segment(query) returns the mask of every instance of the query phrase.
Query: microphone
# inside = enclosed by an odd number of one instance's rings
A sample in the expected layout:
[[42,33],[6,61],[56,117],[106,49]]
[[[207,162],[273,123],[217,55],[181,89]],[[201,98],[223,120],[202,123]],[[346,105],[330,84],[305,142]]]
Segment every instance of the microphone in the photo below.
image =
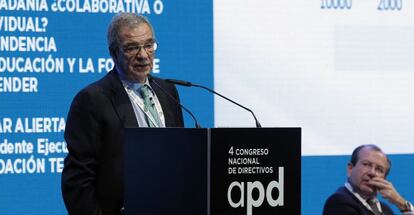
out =
[[229,101],[238,106],[250,112],[254,118],[256,125],[257,128],[261,128],[261,124],[260,124],[252,110],[234,101],[207,87],[189,82],[187,81],[171,79],[165,79],[167,82],[179,85],[188,87],[192,87],[192,86],[204,89],[210,92],[223,98],[228,101]]
[[157,83],[154,79],[152,75],[148,74],[149,81],[153,83],[166,95],[182,108],[190,115],[195,123],[195,127],[197,128],[201,128],[200,124],[198,122],[195,117],[189,109],[188,109],[179,102],[175,97],[170,94]]

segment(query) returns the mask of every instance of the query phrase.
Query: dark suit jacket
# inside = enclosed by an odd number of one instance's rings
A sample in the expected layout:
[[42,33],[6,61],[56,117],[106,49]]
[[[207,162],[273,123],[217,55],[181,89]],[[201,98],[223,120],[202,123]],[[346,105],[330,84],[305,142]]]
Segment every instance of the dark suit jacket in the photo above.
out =
[[[374,213],[369,210],[349,191],[346,187],[342,186],[332,195],[328,198],[324,206],[323,215],[374,215]],[[394,214],[388,206],[382,202],[380,202],[381,204],[382,211],[384,215],[392,215]]]
[[[65,160],[62,175],[62,192],[65,204],[70,215],[77,215],[119,214],[123,205],[123,157],[122,153],[123,133],[123,128],[130,127],[139,127],[128,96],[116,71],[111,71],[105,77],[81,90],[74,98],[67,119],[65,137],[69,152]],[[183,119],[181,109],[178,104],[161,91],[158,86],[150,82],[150,84],[158,98],[162,107],[167,127],[183,127]],[[155,77],[154,79],[161,87],[178,100],[178,94],[175,86]]]

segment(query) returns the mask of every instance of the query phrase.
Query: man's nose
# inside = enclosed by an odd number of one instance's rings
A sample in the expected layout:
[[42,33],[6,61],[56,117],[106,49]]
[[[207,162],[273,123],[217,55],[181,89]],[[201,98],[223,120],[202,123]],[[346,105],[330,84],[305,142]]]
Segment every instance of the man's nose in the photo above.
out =
[[369,170],[368,172],[370,176],[374,176],[373,177],[377,175],[377,172],[375,166],[372,166]]
[[136,55],[136,57],[145,58],[145,57],[149,57],[149,55],[147,51],[146,51],[144,47],[140,47]]

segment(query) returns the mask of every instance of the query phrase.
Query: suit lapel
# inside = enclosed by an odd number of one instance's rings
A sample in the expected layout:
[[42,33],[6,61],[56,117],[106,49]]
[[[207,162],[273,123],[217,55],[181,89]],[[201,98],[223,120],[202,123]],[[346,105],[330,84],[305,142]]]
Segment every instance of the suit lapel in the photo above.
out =
[[[367,208],[358,198],[345,187],[341,187],[342,191],[343,192],[347,194],[348,196],[352,198],[355,203],[356,204],[358,205],[360,212],[363,215],[375,215],[372,211]],[[381,206],[383,209],[382,205],[381,203]],[[384,214],[384,211],[383,212]]]
[[131,128],[138,127],[138,125],[134,111],[132,105],[128,96],[117,74],[116,70],[112,70],[108,75],[109,75],[110,81],[110,88],[111,94],[109,97],[111,100],[113,106],[124,128]]

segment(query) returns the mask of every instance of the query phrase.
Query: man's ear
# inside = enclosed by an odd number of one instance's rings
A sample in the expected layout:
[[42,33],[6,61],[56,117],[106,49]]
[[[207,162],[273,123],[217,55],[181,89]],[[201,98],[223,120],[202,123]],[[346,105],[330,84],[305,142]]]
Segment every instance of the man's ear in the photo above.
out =
[[354,165],[353,164],[349,162],[347,165],[347,176],[350,177],[352,170],[354,167]]

